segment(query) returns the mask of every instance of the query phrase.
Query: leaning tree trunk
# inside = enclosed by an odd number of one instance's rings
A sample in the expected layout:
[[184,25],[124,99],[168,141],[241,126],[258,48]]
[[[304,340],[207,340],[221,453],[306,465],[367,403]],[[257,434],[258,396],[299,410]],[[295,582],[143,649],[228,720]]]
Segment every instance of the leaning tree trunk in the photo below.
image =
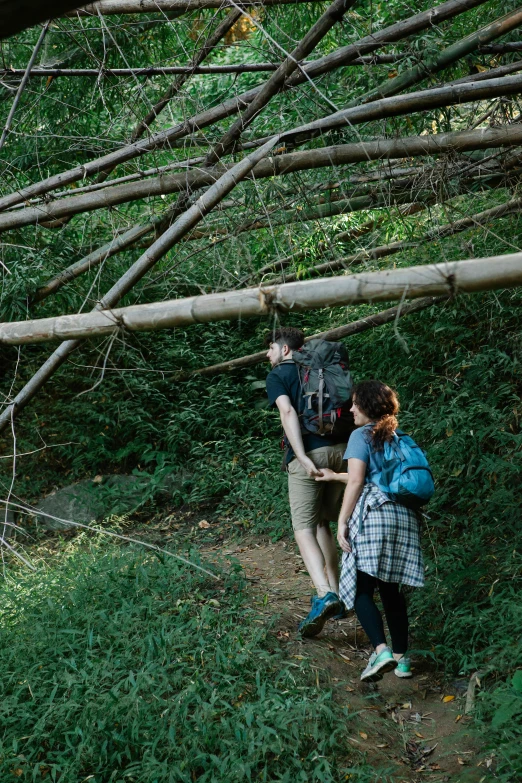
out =
[[[208,322],[273,315],[277,313],[298,312],[327,307],[350,306],[362,303],[420,298],[426,296],[451,296],[459,292],[469,293],[522,286],[522,253],[487,258],[423,265],[316,280],[203,295],[161,302],[124,307],[11,323],[0,323],[0,343],[18,345],[55,340],[103,337],[126,331],[151,331]],[[129,290],[131,274],[113,287],[119,299]],[[180,235],[178,224],[186,226],[188,221],[184,216],[173,226],[175,235]],[[135,263],[141,271],[151,265],[146,258]]]

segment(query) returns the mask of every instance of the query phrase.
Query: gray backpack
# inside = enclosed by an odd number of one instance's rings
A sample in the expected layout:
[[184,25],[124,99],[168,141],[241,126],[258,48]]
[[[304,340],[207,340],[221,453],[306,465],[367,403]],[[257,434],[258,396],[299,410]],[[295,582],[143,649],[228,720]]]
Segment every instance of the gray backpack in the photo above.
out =
[[353,416],[350,412],[353,382],[349,367],[348,353],[343,343],[330,342],[320,338],[308,341],[299,351],[293,351],[292,359],[297,366],[299,372],[304,403],[300,417],[301,429],[304,434],[314,434],[324,436],[333,436],[348,440],[350,434],[355,428]]

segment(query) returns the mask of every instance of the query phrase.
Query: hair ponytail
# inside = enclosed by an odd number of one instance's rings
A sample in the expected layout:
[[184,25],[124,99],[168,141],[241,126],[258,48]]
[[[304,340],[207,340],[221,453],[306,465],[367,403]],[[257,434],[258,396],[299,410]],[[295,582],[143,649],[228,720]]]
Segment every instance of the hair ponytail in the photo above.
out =
[[398,426],[398,420],[396,416],[392,414],[386,414],[376,422],[373,429],[372,438],[373,445],[376,450],[382,450],[385,442],[391,442],[394,433]]
[[371,421],[375,422],[372,434],[372,444],[376,450],[382,450],[385,442],[390,442],[398,425],[397,414],[399,410],[399,402],[396,392],[385,384],[377,380],[368,380],[360,383],[355,386],[352,393],[353,399],[358,407]]

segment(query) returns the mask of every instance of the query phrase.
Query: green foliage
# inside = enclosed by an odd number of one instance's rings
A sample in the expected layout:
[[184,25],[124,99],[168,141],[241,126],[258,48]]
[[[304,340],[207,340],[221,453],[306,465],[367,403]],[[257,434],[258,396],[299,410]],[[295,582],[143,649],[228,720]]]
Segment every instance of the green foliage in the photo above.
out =
[[[0,772],[3,780],[15,775],[21,780],[75,782],[86,779],[101,783],[133,781],[148,783],[207,781],[311,781],[325,783],[339,780],[350,764],[344,726],[349,713],[335,703],[329,690],[312,685],[311,673],[300,663],[288,663],[247,599],[241,576],[233,569],[218,582],[168,558],[149,558],[102,543],[86,551],[80,548],[36,574],[19,573],[2,586],[3,623],[0,633],[4,654],[0,702]],[[377,779],[363,764],[350,779],[362,782]]]

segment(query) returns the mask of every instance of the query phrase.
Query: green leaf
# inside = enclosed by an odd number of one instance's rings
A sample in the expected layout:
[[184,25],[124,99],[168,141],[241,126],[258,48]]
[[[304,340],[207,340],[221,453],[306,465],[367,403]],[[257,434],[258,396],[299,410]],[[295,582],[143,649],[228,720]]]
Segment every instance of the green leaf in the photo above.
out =
[[514,689],[518,694],[522,695],[522,670],[517,670],[513,676],[512,681],[512,685]]

